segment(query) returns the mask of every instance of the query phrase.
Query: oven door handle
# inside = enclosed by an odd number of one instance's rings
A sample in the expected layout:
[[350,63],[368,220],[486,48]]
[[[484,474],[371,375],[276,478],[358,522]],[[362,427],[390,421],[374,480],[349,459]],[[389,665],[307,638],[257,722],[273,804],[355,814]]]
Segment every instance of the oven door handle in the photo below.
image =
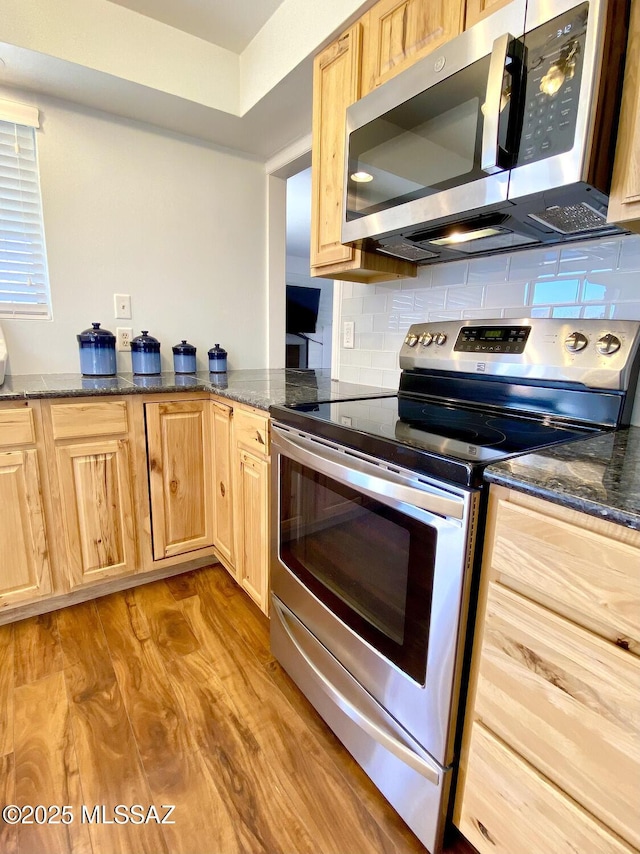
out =
[[420,754],[403,743],[393,731],[382,723],[374,722],[363,710],[358,708],[352,699],[348,699],[322,672],[314,662],[309,654],[303,647],[303,640],[291,619],[276,597],[272,597],[272,604],[290,641],[315,676],[322,690],[349,718],[374,740],[403,762],[419,773],[435,786],[440,785],[440,776],[443,769],[434,761]]
[[[273,424],[274,447],[286,456],[336,480],[352,486],[368,496],[378,500],[384,495],[389,499],[409,505],[439,516],[460,520],[465,516],[465,499],[425,485],[421,489],[403,483],[400,476],[395,477],[394,473],[352,455],[348,457],[348,466],[344,462],[344,454],[327,446],[297,435],[293,438]],[[322,447],[322,455],[317,452],[317,447]]]

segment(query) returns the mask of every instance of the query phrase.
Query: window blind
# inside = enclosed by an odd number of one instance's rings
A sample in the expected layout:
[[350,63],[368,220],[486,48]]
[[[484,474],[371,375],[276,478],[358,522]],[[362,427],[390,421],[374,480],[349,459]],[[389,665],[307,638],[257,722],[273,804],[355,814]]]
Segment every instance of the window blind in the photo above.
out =
[[[19,124],[5,119],[8,114],[0,109],[0,318],[24,318],[51,319],[51,308],[35,134],[35,127],[26,124]],[[31,110],[35,114],[37,123],[37,110]]]

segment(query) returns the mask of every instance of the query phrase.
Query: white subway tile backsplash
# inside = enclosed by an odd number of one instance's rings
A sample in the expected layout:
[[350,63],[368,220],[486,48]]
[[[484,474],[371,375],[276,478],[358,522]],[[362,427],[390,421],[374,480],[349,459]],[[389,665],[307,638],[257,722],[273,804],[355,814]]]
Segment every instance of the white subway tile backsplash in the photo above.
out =
[[363,298],[363,313],[370,314],[383,313],[387,311],[387,294],[372,294]]
[[469,266],[469,262],[465,261],[455,261],[447,263],[435,265],[431,267],[432,273],[432,283],[433,287],[466,284],[468,275]]
[[481,307],[483,303],[484,288],[479,286],[473,287],[468,286],[464,287],[452,287],[448,289],[445,304],[447,310],[463,309],[470,308]]
[[516,306],[525,305],[527,300],[527,283],[514,283],[504,284],[506,285],[487,285],[484,291],[484,307],[490,310],[502,308],[509,306]]
[[484,284],[487,282],[496,283],[507,280],[509,272],[510,260],[511,256],[507,254],[490,256],[474,259],[469,262],[468,284],[478,284]]
[[342,380],[396,390],[399,382],[398,356],[406,332],[412,324],[426,321],[536,317],[608,317],[622,319],[640,319],[640,234],[616,237],[521,251],[421,268],[416,278],[372,286],[356,283],[341,283],[341,318],[355,321],[355,349],[341,349],[337,376]]

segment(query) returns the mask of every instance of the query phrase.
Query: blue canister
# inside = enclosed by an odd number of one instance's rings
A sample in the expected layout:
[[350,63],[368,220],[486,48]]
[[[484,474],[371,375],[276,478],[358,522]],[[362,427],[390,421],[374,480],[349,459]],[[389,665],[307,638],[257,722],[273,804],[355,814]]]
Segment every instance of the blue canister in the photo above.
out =
[[77,335],[80,351],[80,365],[82,375],[90,377],[107,377],[116,375],[116,351],[115,346],[116,338],[110,331],[100,328],[100,323],[92,323],[92,329],[88,329]]
[[209,366],[209,371],[212,373],[223,373],[227,371],[227,351],[221,348],[219,344],[215,344],[215,347],[210,349],[208,352]]
[[180,344],[173,346],[172,350],[173,354],[174,372],[178,374],[196,373],[196,347],[188,343],[183,339]]
[[143,330],[140,336],[133,338],[131,342],[132,368],[134,374],[141,375],[159,375],[161,371],[160,342],[152,336],[150,336],[146,330]]

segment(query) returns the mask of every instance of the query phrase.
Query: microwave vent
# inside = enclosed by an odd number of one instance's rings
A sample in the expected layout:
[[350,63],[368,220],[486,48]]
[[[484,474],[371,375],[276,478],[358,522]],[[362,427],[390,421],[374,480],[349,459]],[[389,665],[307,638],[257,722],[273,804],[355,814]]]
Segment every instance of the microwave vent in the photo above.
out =
[[562,234],[573,234],[605,228],[609,226],[606,220],[606,209],[604,214],[587,203],[581,203],[567,206],[552,206],[536,214],[528,214],[531,218],[545,225]]
[[439,257],[438,254],[406,241],[397,240],[395,241],[377,245],[377,251],[379,252],[417,263],[425,260]]

